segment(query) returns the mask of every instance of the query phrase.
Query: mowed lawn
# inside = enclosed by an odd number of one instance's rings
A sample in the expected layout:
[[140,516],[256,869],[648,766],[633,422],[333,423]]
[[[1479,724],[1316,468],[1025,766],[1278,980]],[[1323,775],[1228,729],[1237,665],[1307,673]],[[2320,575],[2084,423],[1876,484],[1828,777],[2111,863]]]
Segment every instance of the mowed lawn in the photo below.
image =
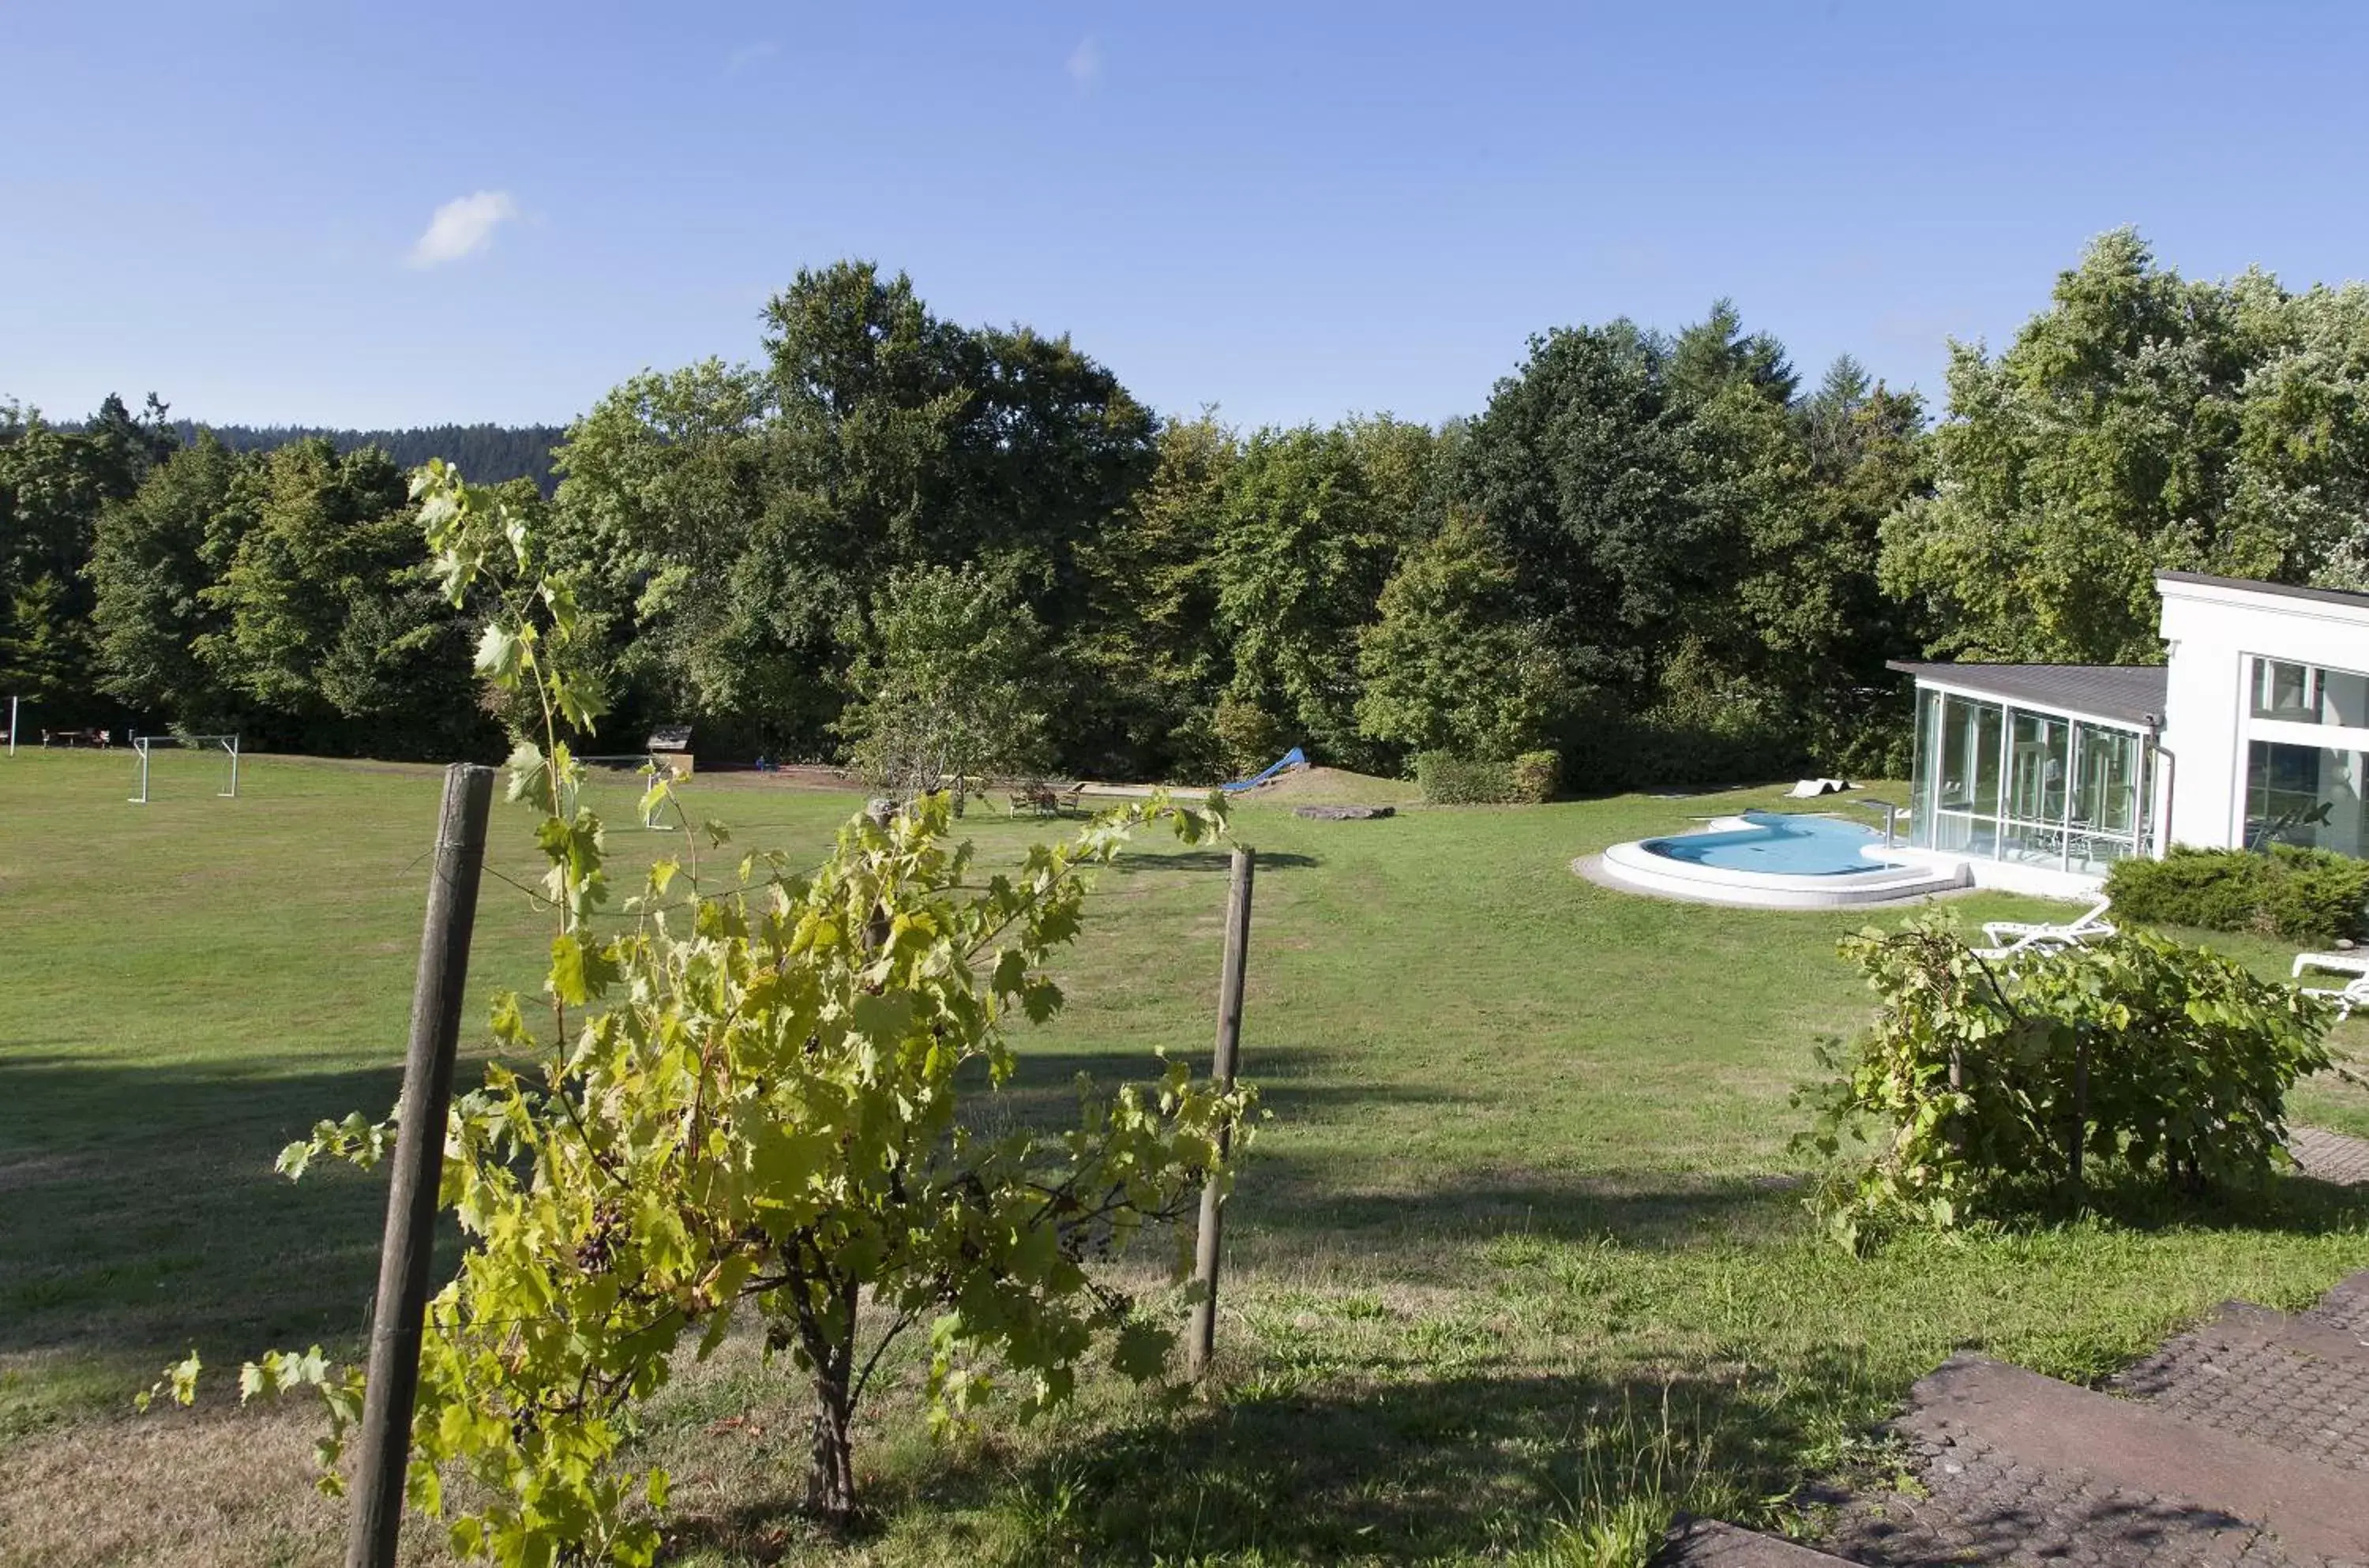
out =
[[[803,1442],[796,1390],[744,1340],[683,1377],[649,1413],[643,1438],[676,1471],[677,1561],[918,1563],[1622,1561],[1676,1502],[1768,1519],[1803,1475],[1884,1462],[1868,1432],[1916,1377],[1966,1345],[2072,1378],[2096,1378],[2226,1297],[2297,1306],[2369,1259],[2369,1198],[2292,1179],[2267,1196],[2180,1214],[2106,1194],[2110,1213],[1982,1236],[1901,1240],[1860,1260],[1829,1244],[1801,1208],[1789,1098],[1819,1037],[1857,1028],[1868,1004],[1835,939],[1876,915],[1725,910],[1618,895],[1575,877],[1569,863],[1603,845],[1775,797],[1759,790],[1505,809],[1409,810],[1385,822],[1310,822],[1255,803],[1235,823],[1260,855],[1243,1058],[1271,1112],[1231,1209],[1218,1397],[1170,1403],[1093,1381],[1075,1410],[1027,1427],[1001,1416],[944,1446],[926,1438],[910,1379],[890,1386],[864,1424],[858,1465],[876,1517],[851,1541],[822,1540],[795,1518]],[[333,1561],[338,1512],[306,1489],[307,1411],[129,1413],[130,1395],[193,1345],[220,1374],[268,1345],[356,1346],[372,1279],[383,1185],[349,1172],[280,1181],[271,1157],[317,1119],[394,1099],[438,792],[434,771],[250,759],[235,802],[187,759],[134,807],[123,755],[21,753],[0,771],[0,1563]],[[1053,1026],[1024,1035],[1020,1081],[980,1115],[1051,1120],[1070,1102],[1073,1075],[1144,1076],[1156,1046],[1207,1059],[1226,853],[1150,836],[1104,880],[1064,973],[1071,1006]],[[818,856],[856,797],[730,779],[691,785],[692,809],[730,822],[737,844]],[[498,876],[479,910],[474,990],[533,986],[549,927]],[[2369,1134],[2369,1098],[2334,1082],[2306,1088],[2302,1116]],[[990,863],[1059,828],[976,813],[965,827]],[[530,818],[497,807],[494,870],[531,880]],[[681,841],[627,829],[612,840],[621,859],[674,851]],[[1970,922],[2047,907],[1982,895],[1956,905]],[[2246,938],[2209,938],[2272,972],[2286,954]]]

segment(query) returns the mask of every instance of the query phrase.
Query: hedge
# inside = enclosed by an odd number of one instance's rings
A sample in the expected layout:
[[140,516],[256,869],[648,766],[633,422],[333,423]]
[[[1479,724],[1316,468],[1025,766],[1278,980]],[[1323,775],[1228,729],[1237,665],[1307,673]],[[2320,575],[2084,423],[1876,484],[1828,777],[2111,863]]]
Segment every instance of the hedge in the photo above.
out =
[[1553,797],[1560,781],[1560,759],[1552,752],[1525,752],[1508,761],[1459,758],[1445,751],[1425,751],[1416,756],[1415,773],[1425,802],[1439,805],[1502,804],[1538,804]]
[[2269,853],[2176,847],[2161,861],[2134,858],[2115,863],[2105,886],[2116,913],[2131,920],[2270,935],[2309,944],[2369,935],[2369,862],[2325,851],[2274,844]]

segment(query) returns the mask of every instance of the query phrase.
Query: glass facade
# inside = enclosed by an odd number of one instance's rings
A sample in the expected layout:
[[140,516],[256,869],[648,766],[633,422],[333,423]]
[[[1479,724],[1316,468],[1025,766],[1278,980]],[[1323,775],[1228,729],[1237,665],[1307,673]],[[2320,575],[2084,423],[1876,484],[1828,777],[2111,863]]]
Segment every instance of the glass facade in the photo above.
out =
[[2369,854],[2369,801],[2364,801],[2364,784],[2369,783],[2369,756],[2362,731],[2369,728],[2369,676],[2257,656],[2251,661],[2251,720],[2317,726],[2351,733],[2330,734],[2324,744],[2248,735],[2244,817],[2245,843],[2254,849],[2276,842],[2329,850],[2355,857]]
[[2145,853],[2152,823],[2147,750],[2141,731],[1928,689],[1919,691],[1916,761],[1911,781],[1910,844],[1976,857],[2005,859],[2092,874],[2128,855]]

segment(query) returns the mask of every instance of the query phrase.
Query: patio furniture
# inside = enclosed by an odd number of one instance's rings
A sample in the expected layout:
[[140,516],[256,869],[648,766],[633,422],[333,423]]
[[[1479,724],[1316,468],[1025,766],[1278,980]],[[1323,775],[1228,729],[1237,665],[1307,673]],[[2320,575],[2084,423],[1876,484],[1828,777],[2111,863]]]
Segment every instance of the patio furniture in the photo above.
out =
[[2306,952],[2296,955],[2291,971],[2291,978],[2301,979],[2307,969],[2317,969],[2369,978],[2369,951],[2332,951],[2329,952]]
[[2339,1023],[2344,1021],[2355,1008],[2369,1004],[2369,975],[2364,975],[2338,989],[2305,988],[2304,994],[2335,1002]]
[[1027,813],[1058,818],[1068,811],[1082,808],[1083,784],[1075,782],[1059,785],[1043,781],[1031,781],[1012,791],[1009,797],[1013,815]]
[[1983,929],[1994,950],[2019,950],[2032,946],[2078,945],[2091,938],[2112,936],[2118,928],[2103,919],[2111,901],[2102,898],[2074,921],[2063,923],[2001,921],[1986,922]]

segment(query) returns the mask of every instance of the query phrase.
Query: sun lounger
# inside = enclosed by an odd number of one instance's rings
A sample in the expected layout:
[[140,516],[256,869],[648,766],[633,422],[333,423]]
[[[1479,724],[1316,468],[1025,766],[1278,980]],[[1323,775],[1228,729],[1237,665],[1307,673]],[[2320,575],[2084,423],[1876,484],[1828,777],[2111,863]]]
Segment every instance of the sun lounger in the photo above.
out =
[[2369,950],[2353,951],[2306,952],[2297,955],[2291,968],[2291,977],[2300,979],[2308,968],[2369,977]]
[[2109,899],[2101,898],[2072,921],[2060,923],[2002,921],[1986,922],[1983,929],[1993,949],[2021,948],[2032,945],[2077,945],[2090,939],[2112,936],[2117,928],[2103,919],[2109,908]]
[[2338,989],[2305,988],[2305,994],[2335,1002],[2339,1022],[2347,1019],[2354,1009],[2369,1004],[2369,975],[2364,975]]

